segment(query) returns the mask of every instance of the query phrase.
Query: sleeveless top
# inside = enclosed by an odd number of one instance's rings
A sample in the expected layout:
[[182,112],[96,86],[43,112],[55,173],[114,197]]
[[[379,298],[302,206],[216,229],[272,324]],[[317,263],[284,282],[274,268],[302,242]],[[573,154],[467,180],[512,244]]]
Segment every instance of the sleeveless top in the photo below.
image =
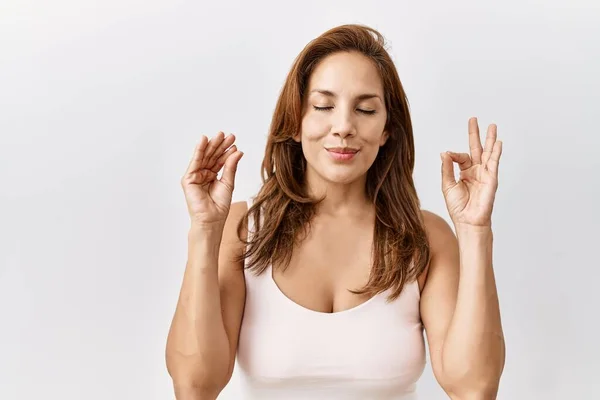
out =
[[[411,400],[416,399],[416,381],[420,378],[426,362],[423,329],[419,313],[420,291],[417,281],[407,283],[397,300],[387,302],[388,290],[351,309],[332,313],[313,311],[294,302],[281,291],[274,280],[271,267],[259,276],[245,269],[246,299],[238,345],[237,362],[241,372],[243,397],[247,399],[274,400],[299,400],[304,399],[343,400]],[[248,236],[253,227],[250,221]]]

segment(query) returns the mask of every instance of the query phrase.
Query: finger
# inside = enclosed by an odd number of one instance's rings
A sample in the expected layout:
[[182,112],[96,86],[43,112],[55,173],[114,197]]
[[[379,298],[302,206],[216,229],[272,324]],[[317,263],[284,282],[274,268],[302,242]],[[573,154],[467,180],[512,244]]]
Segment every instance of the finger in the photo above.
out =
[[477,120],[476,116],[469,119],[468,129],[469,133],[469,144],[471,157],[473,164],[481,164],[481,155],[483,150],[482,148]]
[[502,141],[496,141],[494,144],[490,157],[487,164],[487,169],[491,172],[497,177],[498,174],[498,170],[499,162],[502,152]]
[[210,170],[204,169],[202,169],[192,174],[189,183],[195,183],[193,184],[203,185],[209,183],[217,178],[217,173],[214,172]]
[[495,143],[497,138],[497,127],[495,124],[491,124],[488,128],[486,138],[484,149],[482,155],[482,159],[481,161],[482,165],[486,165],[489,159],[493,149]]
[[204,169],[201,169],[185,175],[181,180],[181,185],[185,190],[188,186],[192,185],[196,185],[203,186],[208,184],[217,179],[217,173],[210,170]]
[[454,187],[457,183],[455,179],[454,165],[452,158],[446,153],[442,153],[440,154],[442,161],[442,168],[441,172],[442,176],[442,190],[445,194],[450,188]]
[[193,156],[190,162],[186,171],[186,174],[190,174],[199,169],[201,161],[204,155],[208,141],[207,137],[203,135],[200,140],[195,147]]
[[218,147],[213,153],[207,162],[205,166],[207,168],[212,169],[216,162],[230,146],[234,143],[235,139],[235,135],[232,134],[225,137],[224,139]]
[[223,173],[220,181],[228,187],[232,192],[235,185],[235,175],[237,170],[237,166],[239,161],[243,156],[243,152],[237,151],[230,155],[225,162],[224,167]]
[[458,164],[461,171],[465,170],[471,167],[472,165],[472,161],[470,155],[467,153],[463,153],[447,152],[447,154],[451,157],[452,161]]
[[212,172],[218,173],[224,165],[228,157],[236,151],[237,151],[237,146],[233,145],[224,153],[217,160],[214,165],[211,169]]
[[224,138],[224,134],[223,132],[219,132],[212,138],[211,138],[209,142],[206,150],[204,154],[204,157],[201,163],[202,168],[207,166],[210,159],[210,158],[222,142]]

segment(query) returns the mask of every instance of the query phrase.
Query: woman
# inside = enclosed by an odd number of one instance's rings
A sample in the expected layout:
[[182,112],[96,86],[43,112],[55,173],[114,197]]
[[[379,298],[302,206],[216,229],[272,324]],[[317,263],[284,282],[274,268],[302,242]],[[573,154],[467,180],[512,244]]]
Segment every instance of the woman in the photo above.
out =
[[[496,126],[490,125],[482,148],[476,118],[469,119],[470,154],[442,152],[442,190],[457,236],[441,217],[420,209],[412,177],[414,162],[413,136],[407,101],[393,62],[384,48],[384,39],[377,31],[363,26],[347,25],[330,30],[307,45],[293,65],[276,106],[263,163],[263,185],[252,203],[231,203],[236,168],[243,154],[234,144],[235,136],[221,133],[209,140],[202,136],[182,183],[191,219],[187,264],[179,300],[167,342],[167,365],[178,399],[215,399],[231,378],[236,356],[244,379],[244,393],[252,399],[413,399],[416,383],[425,365],[424,327],[430,351],[433,371],[442,388],[453,399],[495,399],[504,363],[504,343],[492,264],[491,217],[502,145],[496,138]],[[459,182],[454,179],[454,162],[461,168]]]

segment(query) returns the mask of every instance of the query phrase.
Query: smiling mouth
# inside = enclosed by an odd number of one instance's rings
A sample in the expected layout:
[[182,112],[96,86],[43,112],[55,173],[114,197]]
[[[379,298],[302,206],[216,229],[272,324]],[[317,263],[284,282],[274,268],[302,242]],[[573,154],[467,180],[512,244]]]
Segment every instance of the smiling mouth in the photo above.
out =
[[343,147],[336,147],[332,148],[326,148],[329,155],[335,162],[349,162],[354,159],[354,158],[359,151],[358,149]]
[[329,152],[341,154],[355,154],[360,150],[356,149],[347,147],[333,147],[331,148],[327,148],[325,149]]

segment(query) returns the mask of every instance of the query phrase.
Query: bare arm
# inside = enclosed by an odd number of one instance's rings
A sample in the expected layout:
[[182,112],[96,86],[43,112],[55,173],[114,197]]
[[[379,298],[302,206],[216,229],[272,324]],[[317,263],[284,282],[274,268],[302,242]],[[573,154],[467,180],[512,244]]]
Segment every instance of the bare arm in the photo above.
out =
[[236,203],[232,205],[223,233],[192,226],[188,236],[188,259],[178,303],[168,337],[166,354],[167,366],[174,383],[176,398],[180,400],[195,399],[193,400],[215,399],[230,379],[233,369],[245,298],[245,286],[242,266],[233,259],[243,251],[243,245],[237,236],[237,224],[246,210],[246,203]]
[[432,249],[432,257],[421,301],[421,313],[428,340],[432,365],[436,379],[452,399],[495,399],[504,364],[504,344],[497,293],[492,264],[492,235],[491,228],[477,230],[457,228],[458,240],[448,225],[442,218],[430,213],[425,213]]
[[[203,135],[196,146],[188,168],[181,181],[191,221],[191,228],[188,234],[188,259],[177,305],[166,344],[166,362],[168,371],[173,381],[177,400],[214,400],[228,382],[233,368],[245,297],[243,265],[234,261],[243,250],[243,242],[237,238],[237,226],[246,209],[245,203],[231,204],[237,165],[243,155],[234,144],[235,136],[220,132],[210,140]],[[220,179],[216,179],[221,168],[223,173]]]

